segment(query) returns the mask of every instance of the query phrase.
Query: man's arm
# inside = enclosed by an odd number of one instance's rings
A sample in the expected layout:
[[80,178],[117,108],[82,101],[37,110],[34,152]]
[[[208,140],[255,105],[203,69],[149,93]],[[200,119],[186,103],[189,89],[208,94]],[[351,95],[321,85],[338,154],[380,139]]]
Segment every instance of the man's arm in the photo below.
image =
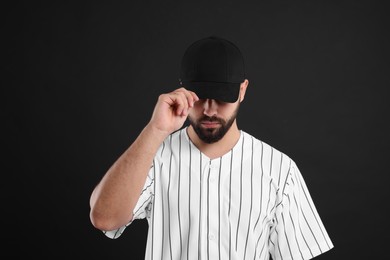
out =
[[136,139],[130,146],[114,163],[105,174],[102,179],[92,192],[90,199],[90,218],[93,225],[98,229],[107,231],[116,229],[128,223],[132,218],[133,214],[133,210],[138,200],[154,157],[159,147],[168,135],[182,126],[187,118],[188,111],[198,99],[196,94],[183,88],[181,88],[169,93],[160,95],[151,119]]

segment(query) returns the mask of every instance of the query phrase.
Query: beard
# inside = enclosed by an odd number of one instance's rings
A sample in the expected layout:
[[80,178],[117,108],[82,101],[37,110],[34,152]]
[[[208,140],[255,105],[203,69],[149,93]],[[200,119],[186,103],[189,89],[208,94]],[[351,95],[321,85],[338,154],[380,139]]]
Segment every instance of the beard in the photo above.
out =
[[[231,117],[227,120],[213,116],[211,117],[205,115],[197,120],[192,119],[189,115],[188,119],[190,124],[200,139],[204,142],[209,144],[214,143],[218,141],[223,138],[228,131],[232,125],[237,116],[239,108],[239,102],[238,105]],[[203,121],[219,123],[219,127],[213,128],[206,128],[201,125]]]

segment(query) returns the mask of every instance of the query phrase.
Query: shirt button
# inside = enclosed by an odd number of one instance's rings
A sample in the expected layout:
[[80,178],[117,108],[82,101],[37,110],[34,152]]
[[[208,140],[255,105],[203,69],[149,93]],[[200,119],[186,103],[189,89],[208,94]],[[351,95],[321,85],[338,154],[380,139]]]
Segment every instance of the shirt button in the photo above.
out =
[[214,240],[215,238],[214,234],[209,234],[209,238],[210,240]]
[[215,180],[215,178],[214,177],[210,177],[210,182],[214,182]]

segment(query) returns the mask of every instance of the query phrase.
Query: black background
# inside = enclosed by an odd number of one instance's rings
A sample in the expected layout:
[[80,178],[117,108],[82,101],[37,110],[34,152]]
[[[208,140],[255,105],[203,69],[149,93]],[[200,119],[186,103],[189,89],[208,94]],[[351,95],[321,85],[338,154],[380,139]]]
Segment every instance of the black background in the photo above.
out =
[[111,240],[91,225],[89,218],[89,197],[92,190],[111,164],[132,142],[149,119],[158,95],[178,87],[179,62],[186,47],[201,37],[215,35],[229,39],[239,46],[245,56],[249,86],[238,117],[239,127],[292,157],[299,166],[335,248],[317,259],[383,259],[388,256],[389,229],[388,182],[389,131],[389,23],[386,1],[343,1],[195,1],[191,2],[155,1],[127,1],[104,4],[82,2],[72,3],[17,2],[2,8],[2,84],[1,88],[2,208],[3,253],[23,257],[103,259],[143,259],[147,232],[147,221],[136,220],[119,239]]

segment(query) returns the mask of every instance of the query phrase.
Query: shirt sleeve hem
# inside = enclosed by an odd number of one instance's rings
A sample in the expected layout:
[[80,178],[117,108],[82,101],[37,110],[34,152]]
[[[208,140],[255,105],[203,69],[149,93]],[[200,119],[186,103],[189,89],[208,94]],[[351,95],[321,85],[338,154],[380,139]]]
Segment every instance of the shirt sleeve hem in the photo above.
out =
[[[324,243],[322,244],[320,244],[320,248],[317,246],[313,246],[306,250],[302,251],[302,254],[299,253],[287,258],[283,257],[283,260],[293,260],[298,259],[309,260],[314,258],[325,253],[330,250],[334,247],[333,244],[329,245]],[[321,247],[321,251],[320,249]],[[302,257],[303,255],[303,259]]]

